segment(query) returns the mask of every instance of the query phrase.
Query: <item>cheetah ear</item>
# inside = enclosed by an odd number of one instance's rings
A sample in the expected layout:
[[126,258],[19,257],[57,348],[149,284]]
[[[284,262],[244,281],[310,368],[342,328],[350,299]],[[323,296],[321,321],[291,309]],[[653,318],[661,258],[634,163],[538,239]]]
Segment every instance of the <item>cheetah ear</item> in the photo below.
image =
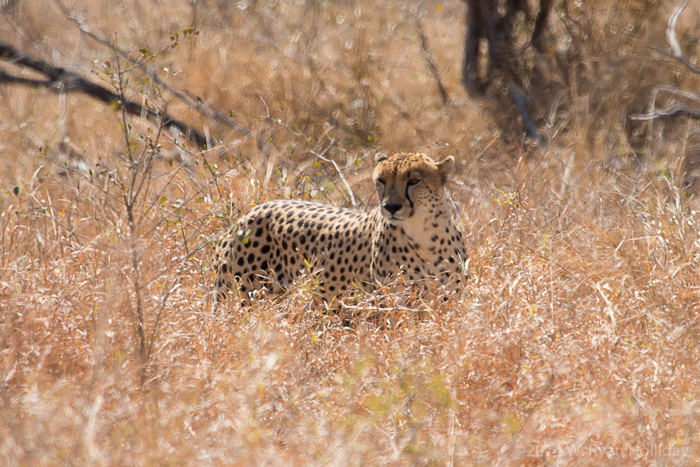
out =
[[450,155],[441,162],[437,163],[438,171],[444,184],[449,178],[453,171],[455,163],[455,159],[454,156]]
[[375,155],[375,163],[377,164],[383,161],[388,159],[388,157],[386,154],[379,152]]

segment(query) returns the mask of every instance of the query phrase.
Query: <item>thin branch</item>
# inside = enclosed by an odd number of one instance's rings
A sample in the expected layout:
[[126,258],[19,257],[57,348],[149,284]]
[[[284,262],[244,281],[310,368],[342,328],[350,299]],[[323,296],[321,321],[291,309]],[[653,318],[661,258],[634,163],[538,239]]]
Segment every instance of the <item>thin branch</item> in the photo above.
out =
[[0,73],[0,82],[7,82],[36,87],[44,87],[52,92],[80,92],[88,95],[108,105],[117,104],[122,106],[129,114],[141,117],[145,115],[147,119],[157,123],[162,122],[166,126],[175,126],[200,148],[206,147],[207,141],[205,135],[191,126],[165,113],[161,114],[138,103],[129,99],[121,99],[119,95],[102,86],[88,80],[79,74],[61,67],[54,66],[42,60],[31,57],[0,39],[0,59],[14,65],[21,65],[43,74],[47,77],[46,81],[25,79],[12,76],[5,73]]
[[341,111],[347,118],[349,116],[339,103],[336,103],[335,108],[332,110],[328,110],[320,106],[311,100],[308,105],[313,111],[319,113],[328,120],[330,124],[348,134],[359,138],[365,143],[371,135],[369,131],[363,128],[356,127],[354,128],[338,119],[333,114],[333,110]]
[[357,205],[354,194],[350,186],[336,162],[332,159],[325,157],[325,155],[332,146],[334,144],[335,140],[331,138],[328,146],[320,153],[314,150],[310,150],[310,153],[322,160],[331,163],[334,167],[346,188],[351,200],[351,202],[354,208],[357,209]]
[[696,115],[700,112],[680,105],[669,108],[671,109],[658,111],[656,108],[657,95],[662,92],[686,98],[700,103],[700,96],[691,92],[667,86],[657,86],[652,92],[648,114],[635,114],[628,117],[630,120],[645,121],[649,121],[649,131],[653,134],[653,122],[657,119],[669,118],[681,116],[685,116],[694,119],[699,119]]
[[[159,77],[155,71],[144,66],[146,75],[161,87],[165,89],[191,108],[210,119],[217,121],[243,134],[248,137],[255,138],[258,149],[262,150],[266,143],[258,137],[248,128],[227,117],[225,113],[213,106],[194,97],[187,91],[183,92],[175,89]],[[91,31],[84,23],[74,15],[58,0],[54,0],[58,7],[62,12],[66,18],[74,22],[81,32],[93,40],[109,48],[126,59],[133,65],[143,65],[138,62],[125,50],[118,47],[104,38],[99,36]]]
[[19,84],[32,87],[48,87],[52,84],[48,81],[35,79],[29,79],[21,77],[14,76],[6,73],[0,69],[0,82],[7,83],[15,84]]
[[449,105],[449,96],[442,82],[440,74],[435,64],[431,53],[428,47],[427,39],[424,33],[420,19],[416,18],[416,23],[418,34],[420,41],[420,46],[422,50],[429,69],[435,80],[442,99],[443,105]]
[[676,88],[669,86],[661,85],[656,87],[655,87],[652,94],[653,98],[652,105],[655,104],[656,98],[659,93],[663,92],[686,98],[700,103],[700,96],[692,92]]
[[552,5],[552,0],[540,0],[540,9],[536,18],[535,24],[531,38],[531,42],[535,48],[540,52],[544,52],[545,46],[543,38],[543,34],[545,30],[548,18],[549,17]]
[[671,52],[672,56],[682,63],[692,72],[696,74],[700,74],[700,69],[692,64],[684,55],[678,42],[675,29],[679,16],[683,13],[689,2],[689,0],[684,0],[682,4],[675,8],[669,19],[666,34],[666,38],[671,48]]
[[526,135],[540,145],[544,145],[544,140],[539,134],[535,124],[528,112],[525,99],[518,89],[513,86],[510,90],[515,104],[519,112],[525,126],[526,131]]
[[664,111],[655,111],[644,114],[637,114],[629,116],[630,120],[645,121],[663,118],[670,118],[682,116],[694,119],[700,119],[700,110],[695,110],[680,106],[676,106]]

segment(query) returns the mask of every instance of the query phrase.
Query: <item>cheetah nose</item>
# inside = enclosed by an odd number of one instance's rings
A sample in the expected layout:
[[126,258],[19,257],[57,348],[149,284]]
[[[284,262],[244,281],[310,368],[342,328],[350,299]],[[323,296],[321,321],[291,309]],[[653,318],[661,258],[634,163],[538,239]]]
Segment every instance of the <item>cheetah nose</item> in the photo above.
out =
[[383,208],[392,215],[396,214],[402,207],[402,205],[398,203],[387,203],[383,205]]

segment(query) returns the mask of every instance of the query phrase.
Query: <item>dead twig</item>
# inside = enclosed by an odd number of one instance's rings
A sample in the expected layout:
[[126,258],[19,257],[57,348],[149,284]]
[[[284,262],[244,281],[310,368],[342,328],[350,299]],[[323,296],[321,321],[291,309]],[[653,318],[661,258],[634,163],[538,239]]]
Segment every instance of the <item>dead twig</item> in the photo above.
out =
[[514,86],[510,90],[513,100],[524,124],[527,137],[531,139],[540,145],[544,145],[544,140],[538,132],[535,124],[528,112],[526,104],[526,100],[522,93]]
[[700,96],[688,91],[678,89],[668,86],[658,86],[653,91],[650,100],[650,111],[646,114],[635,114],[628,117],[630,120],[645,121],[649,121],[650,128],[650,132],[653,132],[653,122],[655,119],[676,117],[681,116],[685,116],[694,119],[700,119],[700,111],[691,109],[682,105],[678,105],[665,110],[656,110],[656,102],[658,94],[663,92],[688,99],[700,103]]
[[325,157],[325,155],[332,146],[334,144],[335,140],[331,137],[330,142],[326,148],[321,152],[310,150],[311,154],[320,159],[333,165],[341,180],[345,186],[353,206],[356,210],[358,207],[355,198],[354,193],[335,160]]
[[645,121],[662,118],[670,118],[684,116],[693,119],[700,119],[700,110],[695,110],[682,106],[675,106],[665,111],[655,111],[645,114],[637,114],[629,116],[630,120]]
[[669,19],[666,31],[666,38],[671,48],[671,55],[686,66],[687,69],[696,74],[700,74],[700,68],[695,66],[684,56],[676,36],[676,26],[679,16],[683,13],[689,2],[689,0],[684,0],[682,4],[675,8]]
[[[266,144],[262,139],[256,136],[250,129],[227,117],[225,113],[208,103],[204,102],[187,91],[179,91],[160,78],[156,72],[152,69],[148,69],[144,67],[144,73],[158,85],[169,92],[179,100],[206,117],[218,122],[241,133],[247,137],[255,138],[258,149],[262,150]],[[62,12],[66,18],[74,22],[81,32],[93,40],[111,49],[134,65],[140,65],[127,51],[120,48],[104,38],[99,36],[91,31],[83,22],[74,15],[58,0],[54,0],[58,7]]]
[[[649,113],[645,114],[637,114],[629,116],[629,120],[646,121],[650,121],[650,130],[653,121],[657,119],[678,117],[681,116],[696,120],[700,119],[700,110],[695,110],[681,105],[677,105],[666,110],[660,111],[656,110],[656,97],[659,92],[666,92],[684,97],[695,101],[700,102],[700,96],[688,91],[676,89],[666,86],[660,86],[653,90],[652,94]],[[672,52],[669,52],[651,47],[652,50],[667,56],[673,57],[680,62],[690,71],[695,74],[700,74],[700,69],[692,64],[684,55],[677,39],[676,30],[677,21],[689,3],[689,0],[684,0],[681,5],[675,8],[668,21],[666,32],[666,38]]]
[[43,87],[52,92],[78,92],[83,93],[108,105],[117,104],[123,107],[127,113],[137,116],[144,116],[149,120],[168,127],[175,126],[200,148],[207,146],[207,140],[204,134],[191,126],[168,114],[159,112],[144,106],[130,99],[124,98],[104,87],[90,81],[76,72],[52,65],[42,60],[32,57],[0,39],[0,59],[15,66],[23,66],[46,76],[47,80],[35,79],[27,79],[11,75],[5,72],[0,71],[0,82],[19,84],[32,87]]
[[449,96],[442,82],[440,74],[436,66],[428,46],[427,39],[424,33],[420,19],[416,19],[416,24],[419,40],[420,38],[420,46],[422,50],[429,69],[434,78],[444,106],[449,104]]

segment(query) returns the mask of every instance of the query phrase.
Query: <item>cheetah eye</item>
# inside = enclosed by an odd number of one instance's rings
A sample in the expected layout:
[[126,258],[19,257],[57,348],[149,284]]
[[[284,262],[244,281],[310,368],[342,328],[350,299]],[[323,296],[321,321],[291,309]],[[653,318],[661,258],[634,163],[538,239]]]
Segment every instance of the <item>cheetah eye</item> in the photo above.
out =
[[421,182],[420,181],[419,179],[411,178],[413,179],[409,179],[407,183],[409,187],[410,186],[414,186]]
[[382,178],[378,178],[377,181],[379,184],[384,185],[386,184],[385,180]]

